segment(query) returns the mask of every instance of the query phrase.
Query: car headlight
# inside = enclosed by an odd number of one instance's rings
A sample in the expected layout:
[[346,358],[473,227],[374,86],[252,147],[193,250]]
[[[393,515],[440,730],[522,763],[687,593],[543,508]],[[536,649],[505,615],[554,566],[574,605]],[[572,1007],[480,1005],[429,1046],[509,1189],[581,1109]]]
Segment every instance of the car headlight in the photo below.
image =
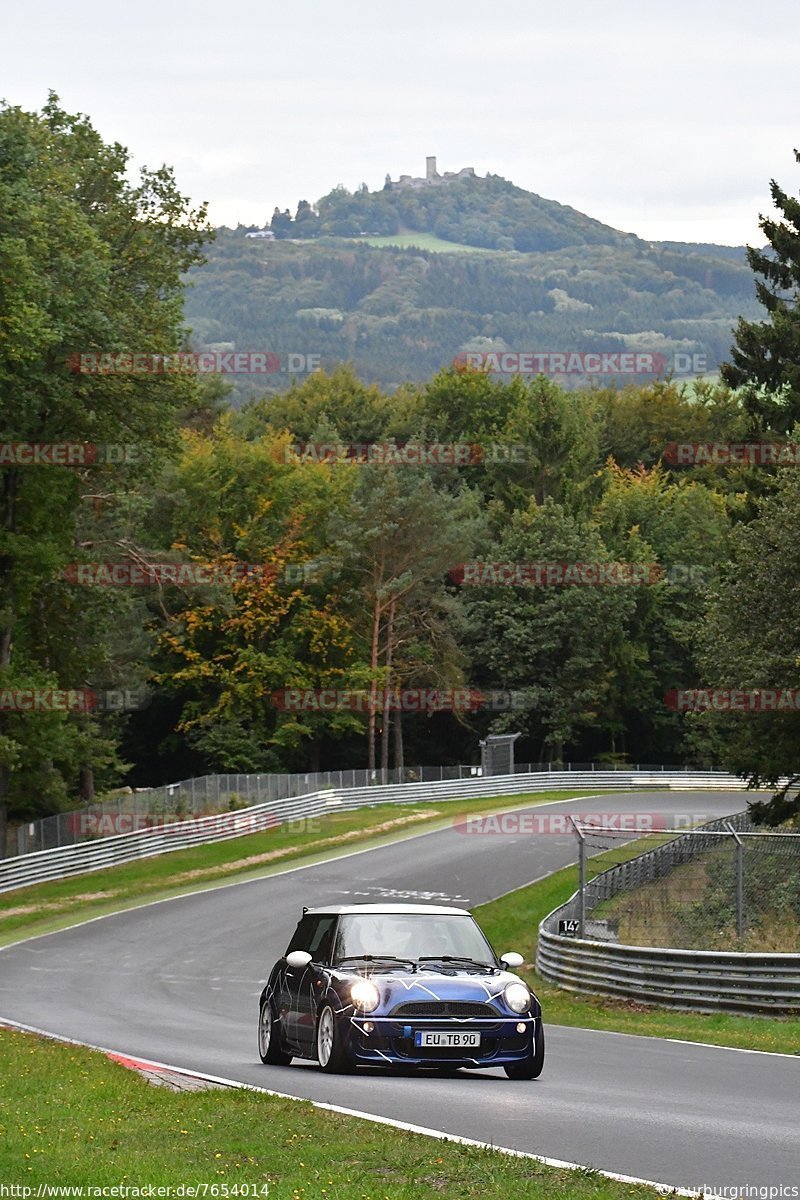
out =
[[376,1008],[380,1000],[380,994],[378,988],[370,981],[366,979],[360,979],[353,983],[350,990],[350,997],[353,1004],[364,1012],[369,1012]]
[[507,1004],[515,1013],[521,1013],[529,1009],[531,1002],[530,992],[526,986],[518,982],[511,982],[504,988],[504,996]]

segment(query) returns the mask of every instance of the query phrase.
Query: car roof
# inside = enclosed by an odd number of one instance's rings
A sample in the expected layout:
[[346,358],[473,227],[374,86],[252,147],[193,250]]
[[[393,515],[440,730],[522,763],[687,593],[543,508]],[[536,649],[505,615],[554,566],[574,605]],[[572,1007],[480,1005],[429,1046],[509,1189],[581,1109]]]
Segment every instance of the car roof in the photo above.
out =
[[306,914],[311,915],[347,915],[356,914],[391,915],[395,914],[442,915],[455,915],[464,916],[470,914],[464,908],[419,904],[377,903],[367,903],[351,905],[333,905],[307,909]]

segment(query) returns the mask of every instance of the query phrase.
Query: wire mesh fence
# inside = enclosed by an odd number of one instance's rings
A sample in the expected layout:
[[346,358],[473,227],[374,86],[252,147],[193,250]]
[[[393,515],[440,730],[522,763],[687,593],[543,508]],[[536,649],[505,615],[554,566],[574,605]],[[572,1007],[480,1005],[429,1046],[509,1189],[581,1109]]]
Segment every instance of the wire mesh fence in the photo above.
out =
[[[482,768],[471,763],[439,766],[419,766],[385,770],[358,769],[312,773],[216,774],[181,781],[158,788],[121,792],[91,805],[22,823],[7,840],[6,855],[13,856],[78,844],[95,839],[157,827],[175,820],[237,810],[261,803],[276,801],[323,790],[427,782],[431,783],[480,777]],[[528,774],[538,772],[632,771],[675,772],[682,768],[662,766],[594,763],[515,763],[514,774]]]
[[800,952],[800,831],[787,825],[770,831],[754,825],[745,812],[691,830],[607,828],[595,822],[572,821],[578,842],[580,884],[569,913],[559,914],[568,921],[562,931],[594,940],[633,946],[652,946],[711,951]]
[[9,839],[7,854],[18,855],[81,843],[99,838],[153,828],[178,820],[235,811],[258,804],[286,799],[318,791],[364,787],[374,784],[395,784],[468,778],[480,771],[474,767],[457,765],[450,767],[413,767],[387,771],[359,769],[328,772],[285,774],[218,774],[193,778],[157,788],[123,792],[97,803],[22,824],[17,828],[16,839]]

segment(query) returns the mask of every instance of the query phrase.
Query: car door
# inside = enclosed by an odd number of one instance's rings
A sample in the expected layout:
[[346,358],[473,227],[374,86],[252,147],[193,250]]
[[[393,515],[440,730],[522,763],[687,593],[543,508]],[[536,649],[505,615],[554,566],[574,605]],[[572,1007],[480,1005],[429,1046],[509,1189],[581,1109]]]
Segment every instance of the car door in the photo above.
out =
[[297,950],[307,950],[316,926],[316,918],[303,915],[297,926],[284,955],[284,965],[278,976],[279,994],[279,1009],[283,1017],[286,1035],[290,1041],[296,1041],[296,1034],[298,1015],[299,993],[304,984],[305,970],[290,967],[285,961],[287,955]]
[[293,1022],[291,1037],[305,1048],[311,1047],[315,1037],[317,1007],[327,985],[327,974],[325,969],[329,963],[337,917],[333,915],[319,915],[312,918],[313,924],[309,926],[307,944],[300,948],[307,950],[312,956],[312,961],[299,975],[295,996],[296,1007],[292,1008]]

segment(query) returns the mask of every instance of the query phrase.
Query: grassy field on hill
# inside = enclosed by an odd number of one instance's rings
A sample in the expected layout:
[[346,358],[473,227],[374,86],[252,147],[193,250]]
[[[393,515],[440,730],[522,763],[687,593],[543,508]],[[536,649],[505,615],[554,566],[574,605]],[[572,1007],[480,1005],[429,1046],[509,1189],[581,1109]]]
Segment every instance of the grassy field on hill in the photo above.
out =
[[430,251],[442,253],[471,253],[484,254],[497,252],[485,247],[474,246],[452,242],[443,239],[432,233],[420,231],[390,235],[366,237],[349,240],[361,242],[374,247],[388,247],[405,248],[414,247]]

